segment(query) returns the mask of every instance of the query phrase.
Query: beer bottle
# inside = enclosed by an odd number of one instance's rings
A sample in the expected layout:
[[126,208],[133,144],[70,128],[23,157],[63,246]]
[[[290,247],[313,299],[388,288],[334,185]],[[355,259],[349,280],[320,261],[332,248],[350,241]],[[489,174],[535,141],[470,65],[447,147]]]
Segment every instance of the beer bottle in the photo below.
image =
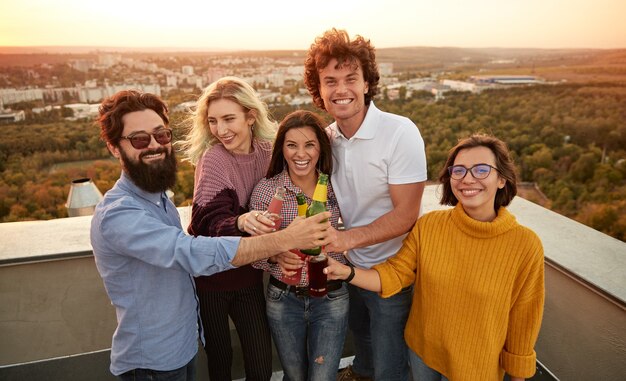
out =
[[[296,193],[297,207],[297,215],[302,217],[306,217],[307,205],[306,197],[304,193],[300,192]],[[302,271],[303,267],[301,267],[292,275],[282,275],[282,281],[289,285],[299,285],[302,275]],[[290,250],[290,251],[299,255],[300,259],[304,260],[307,256],[303,254],[297,249]]]
[[[328,179],[328,175],[320,172],[318,177],[318,181],[314,192],[313,199],[306,212],[306,218],[326,211],[327,193]],[[321,247],[320,246],[310,249],[301,249],[302,253],[315,256],[319,255],[321,251]]]
[[297,206],[297,216],[306,217],[306,213],[308,206],[305,195],[303,192],[299,192],[296,194]]

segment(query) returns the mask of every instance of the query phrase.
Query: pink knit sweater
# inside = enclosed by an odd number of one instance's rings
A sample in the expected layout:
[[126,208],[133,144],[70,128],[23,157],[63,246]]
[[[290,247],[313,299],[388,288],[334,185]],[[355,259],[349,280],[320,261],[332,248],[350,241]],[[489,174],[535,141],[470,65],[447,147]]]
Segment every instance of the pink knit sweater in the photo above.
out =
[[[195,184],[191,222],[188,229],[189,233],[195,236],[239,236],[244,234],[237,229],[236,221],[238,216],[248,211],[247,207],[253,188],[266,173],[270,158],[272,146],[270,142],[254,140],[253,145],[254,150],[249,154],[236,154],[228,151],[220,143],[205,152],[198,164],[195,174]],[[248,265],[206,277],[196,278],[197,289],[223,291],[241,289],[262,281],[262,272]]]

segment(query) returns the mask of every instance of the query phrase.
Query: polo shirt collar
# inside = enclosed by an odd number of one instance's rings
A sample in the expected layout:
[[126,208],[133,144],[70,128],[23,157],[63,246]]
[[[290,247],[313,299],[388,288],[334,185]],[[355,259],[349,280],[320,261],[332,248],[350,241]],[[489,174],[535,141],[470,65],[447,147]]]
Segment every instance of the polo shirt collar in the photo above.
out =
[[[355,134],[352,138],[355,139],[362,139],[367,140],[372,139],[375,137],[379,124],[377,123],[380,112],[375,106],[373,101],[371,101],[368,107],[366,115],[361,125]],[[339,136],[346,139],[338,126],[335,121],[336,130]]]

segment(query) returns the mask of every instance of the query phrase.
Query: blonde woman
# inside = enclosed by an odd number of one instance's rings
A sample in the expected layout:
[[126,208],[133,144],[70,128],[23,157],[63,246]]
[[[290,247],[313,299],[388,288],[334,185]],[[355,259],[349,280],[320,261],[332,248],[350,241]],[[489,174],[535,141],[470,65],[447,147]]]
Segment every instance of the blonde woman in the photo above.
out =
[[[187,231],[194,236],[220,236],[257,235],[264,226],[256,221],[257,211],[248,211],[247,207],[252,190],[267,171],[277,124],[270,119],[266,103],[262,102],[252,87],[240,78],[224,77],[209,85],[198,100],[196,108],[191,118],[193,122],[186,138],[181,144],[188,160],[196,166],[194,194],[191,221]],[[215,275],[195,278],[205,336],[205,349],[208,360],[209,376],[212,381],[231,380],[232,348],[230,339],[229,316],[233,322],[240,337],[247,380],[269,380],[271,376],[271,340],[265,312],[265,303],[262,280],[262,271],[247,265]]]

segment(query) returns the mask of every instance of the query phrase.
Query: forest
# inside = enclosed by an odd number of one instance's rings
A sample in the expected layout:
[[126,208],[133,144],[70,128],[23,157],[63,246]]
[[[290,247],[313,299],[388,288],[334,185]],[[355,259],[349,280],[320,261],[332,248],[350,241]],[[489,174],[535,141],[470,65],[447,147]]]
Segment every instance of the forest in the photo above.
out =
[[[547,199],[530,200],[626,242],[626,86],[608,83],[567,83],[488,90],[481,93],[450,92],[437,102],[429,93],[417,92],[408,97],[401,91],[401,98],[393,101],[382,98],[375,101],[380,109],[409,117],[416,123],[425,141],[427,154],[429,179],[435,182],[449,150],[459,139],[476,132],[492,134],[507,142],[513,152],[521,180],[536,184]],[[69,122],[58,116],[50,116],[48,121],[42,119],[1,126],[0,143],[0,222],[7,222],[67,217],[65,205],[71,181],[77,178],[87,177],[93,180],[102,193],[111,188],[119,176],[119,164],[113,160],[100,139],[98,127],[90,120]],[[184,161],[179,167],[178,181],[174,191],[177,206],[189,205],[193,192],[193,167]],[[185,114],[173,114],[171,123],[176,139],[182,137]],[[278,121],[292,109],[288,106],[271,106],[272,113]]]

